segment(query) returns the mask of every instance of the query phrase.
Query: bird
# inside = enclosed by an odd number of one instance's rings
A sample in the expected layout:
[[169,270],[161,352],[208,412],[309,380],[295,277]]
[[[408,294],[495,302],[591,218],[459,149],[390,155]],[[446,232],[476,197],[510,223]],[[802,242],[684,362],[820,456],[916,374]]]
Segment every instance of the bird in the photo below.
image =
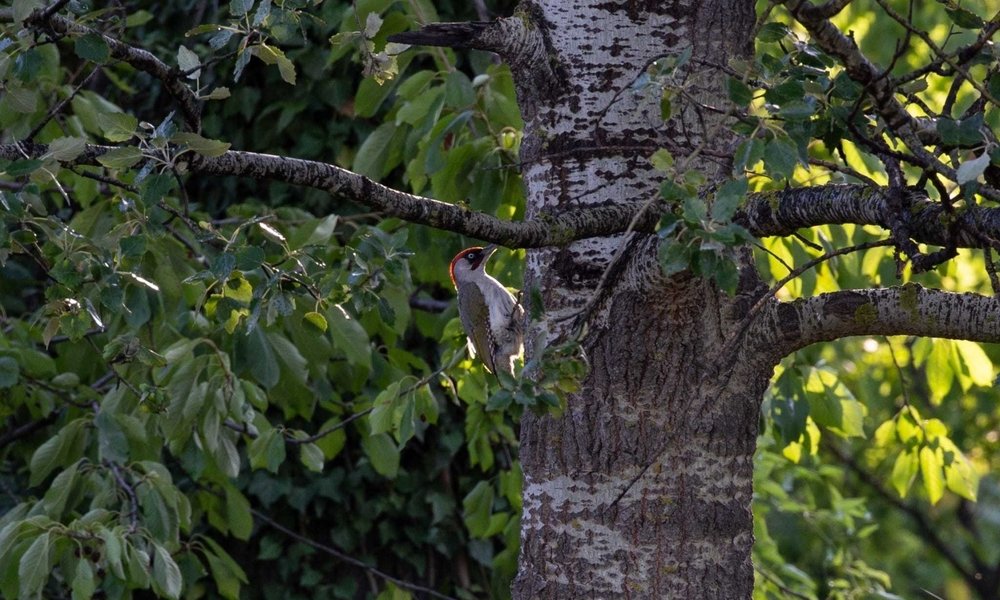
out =
[[479,357],[489,372],[496,374],[499,369],[513,376],[513,358],[520,356],[523,350],[523,326],[524,310],[520,303],[508,289],[487,273],[485,268],[488,260],[498,248],[495,244],[482,247],[478,246],[467,248],[458,253],[450,263],[449,274],[458,294],[458,310],[460,319],[475,355]]

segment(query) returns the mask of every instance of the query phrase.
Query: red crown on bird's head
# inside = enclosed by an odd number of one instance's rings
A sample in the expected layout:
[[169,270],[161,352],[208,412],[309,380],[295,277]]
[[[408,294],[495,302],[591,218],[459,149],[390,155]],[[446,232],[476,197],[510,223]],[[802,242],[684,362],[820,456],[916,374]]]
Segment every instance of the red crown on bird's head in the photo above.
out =
[[[486,248],[479,246],[475,246],[464,249],[455,256],[450,263],[449,268],[449,274],[453,285],[457,287],[457,284],[454,273],[456,263],[460,260],[465,258],[471,252],[481,252]],[[477,262],[476,266],[478,266]]]

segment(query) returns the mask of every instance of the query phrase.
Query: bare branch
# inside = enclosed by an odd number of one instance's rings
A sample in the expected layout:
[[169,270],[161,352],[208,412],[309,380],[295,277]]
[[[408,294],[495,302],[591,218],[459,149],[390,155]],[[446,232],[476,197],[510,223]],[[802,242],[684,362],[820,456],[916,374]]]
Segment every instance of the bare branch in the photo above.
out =
[[[386,217],[394,217],[514,248],[563,246],[573,241],[631,231],[648,234],[654,231],[661,207],[658,202],[634,202],[576,209],[530,221],[512,222],[456,205],[395,190],[356,173],[327,163],[244,151],[230,151],[216,158],[193,156],[186,170],[191,173],[268,179],[320,189],[378,211]],[[751,193],[735,220],[757,237],[794,235],[797,229],[829,224],[877,225],[890,230],[890,193],[888,189],[856,185],[826,185],[813,187]],[[943,205],[927,198],[920,192],[913,192],[908,205],[908,234],[918,243],[976,248],[1000,246],[1000,209],[971,206],[960,212],[949,213]],[[0,145],[0,159],[14,160],[43,157],[48,151],[48,145],[23,143]],[[99,156],[113,148],[109,146],[89,145],[73,164],[95,165]],[[948,219],[955,219],[955,227],[948,228]],[[955,231],[955,240],[950,240],[950,230]]]
[[910,283],[892,288],[847,290],[828,293],[793,302],[773,302],[761,316],[766,327],[753,327],[756,333],[771,327],[775,339],[759,341],[784,355],[816,342],[830,341],[844,337],[862,335],[908,335],[1000,343],[1000,299],[972,293],[957,293],[925,288],[917,284]]
[[[635,231],[652,232],[658,217],[658,206],[653,202],[640,218],[636,216],[641,203],[618,204],[581,209],[526,222],[511,222],[461,206],[398,191],[378,183],[366,177],[327,163],[251,152],[230,151],[219,157],[209,158],[193,156],[186,170],[191,173],[238,176],[279,181],[321,189],[378,211],[387,217],[394,217],[510,247],[530,247],[561,246],[578,239],[610,235],[624,231],[636,220]],[[23,143],[0,146],[0,159],[40,158],[49,150],[47,145]],[[75,164],[97,164],[97,158],[113,148],[108,146],[88,145],[85,151],[76,159]]]
[[[735,219],[757,237],[789,236],[797,229],[827,224],[840,224],[877,225],[889,230],[895,215],[891,206],[892,200],[890,189],[858,185],[826,185],[820,186],[749,194],[744,210]],[[920,191],[911,191],[906,217],[909,235],[917,242],[945,246],[953,242],[959,247],[979,248],[992,246],[1000,237],[1000,209],[971,206],[961,212],[949,213],[945,206],[926,198]],[[948,226],[952,218],[955,222],[953,229]],[[950,240],[951,229],[956,239]]]
[[129,524],[128,533],[132,534],[139,530],[139,513],[137,496],[134,487],[127,482],[124,476],[120,465],[111,461],[105,460],[104,465],[111,471],[116,483],[121,490],[127,497],[129,504],[128,520]]

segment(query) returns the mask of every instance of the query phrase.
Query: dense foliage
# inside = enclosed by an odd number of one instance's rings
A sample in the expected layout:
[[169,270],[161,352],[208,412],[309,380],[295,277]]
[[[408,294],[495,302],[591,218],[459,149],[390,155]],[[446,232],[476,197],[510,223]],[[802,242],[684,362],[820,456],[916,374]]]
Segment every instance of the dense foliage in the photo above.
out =
[[[515,220],[524,210],[517,165],[521,124],[509,71],[489,54],[393,46],[385,38],[429,21],[477,19],[463,2],[364,0],[355,3],[235,0],[216,10],[209,2],[136,3],[96,10],[72,0],[45,14],[40,1],[17,0],[3,19],[0,59],[2,143],[49,144],[44,156],[0,163],[0,593],[5,597],[126,597],[139,588],[163,597],[398,598],[435,593],[462,598],[505,597],[516,566],[521,488],[515,425],[521,409],[559,403],[554,392],[570,391],[580,365],[569,360],[547,390],[502,386],[467,356],[445,266],[471,240],[386,218],[333,193],[266,181],[189,175],[190,161],[238,149],[333,163],[402,189]],[[977,578],[1000,576],[1000,439],[993,367],[1000,354],[970,342],[870,338],[810,348],[782,364],[765,405],[756,470],[756,559],[759,597],[914,597],[922,588],[950,598],[973,597]],[[696,162],[677,164],[667,153],[653,155],[665,173],[664,197],[678,208],[663,219],[665,270],[711,273],[724,289],[736,285],[731,250],[747,234],[731,221],[745,191],[888,176],[874,152],[845,139],[858,93],[780,9],[763,3],[755,63],[734,66],[729,97],[748,111],[733,124],[750,138],[737,154],[737,177],[706,203]],[[786,283],[786,297],[898,281],[989,292],[986,262],[969,252],[925,274],[899,269],[889,248],[876,246],[827,261]],[[972,183],[986,171],[990,147],[976,143],[979,127],[1000,127],[995,106],[972,124],[961,117],[976,91],[933,72],[912,81],[921,101],[954,113],[941,135],[974,137],[961,184]],[[878,234],[851,226],[821,229],[809,238],[764,240],[757,261],[774,282],[831,248],[874,242]],[[921,65],[921,47],[900,54],[878,41],[900,37],[899,27],[874,3],[857,2],[837,19],[879,63],[910,71]],[[964,44],[983,23],[980,8],[926,3],[909,15],[916,27],[944,44]],[[122,58],[116,40],[153,52],[204,106],[196,115],[168,83]],[[664,95],[664,118],[689,101],[671,74],[684,67],[684,56],[654,66],[644,84]],[[512,286],[521,281],[518,254],[501,252],[493,271]],[[994,57],[968,67],[975,78],[1000,91]],[[88,143],[116,147],[88,162]]]

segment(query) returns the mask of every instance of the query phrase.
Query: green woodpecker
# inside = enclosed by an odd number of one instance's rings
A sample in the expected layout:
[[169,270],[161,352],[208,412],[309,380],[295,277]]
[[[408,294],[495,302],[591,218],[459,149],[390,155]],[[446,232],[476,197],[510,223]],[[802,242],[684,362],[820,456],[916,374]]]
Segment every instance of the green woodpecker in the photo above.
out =
[[523,308],[510,292],[498,281],[486,273],[485,267],[488,260],[497,248],[492,244],[485,247],[474,247],[463,250],[450,263],[450,277],[458,292],[458,312],[472,348],[490,372],[496,373],[498,368],[508,373],[513,372],[513,359],[522,353],[522,327],[524,312]]

